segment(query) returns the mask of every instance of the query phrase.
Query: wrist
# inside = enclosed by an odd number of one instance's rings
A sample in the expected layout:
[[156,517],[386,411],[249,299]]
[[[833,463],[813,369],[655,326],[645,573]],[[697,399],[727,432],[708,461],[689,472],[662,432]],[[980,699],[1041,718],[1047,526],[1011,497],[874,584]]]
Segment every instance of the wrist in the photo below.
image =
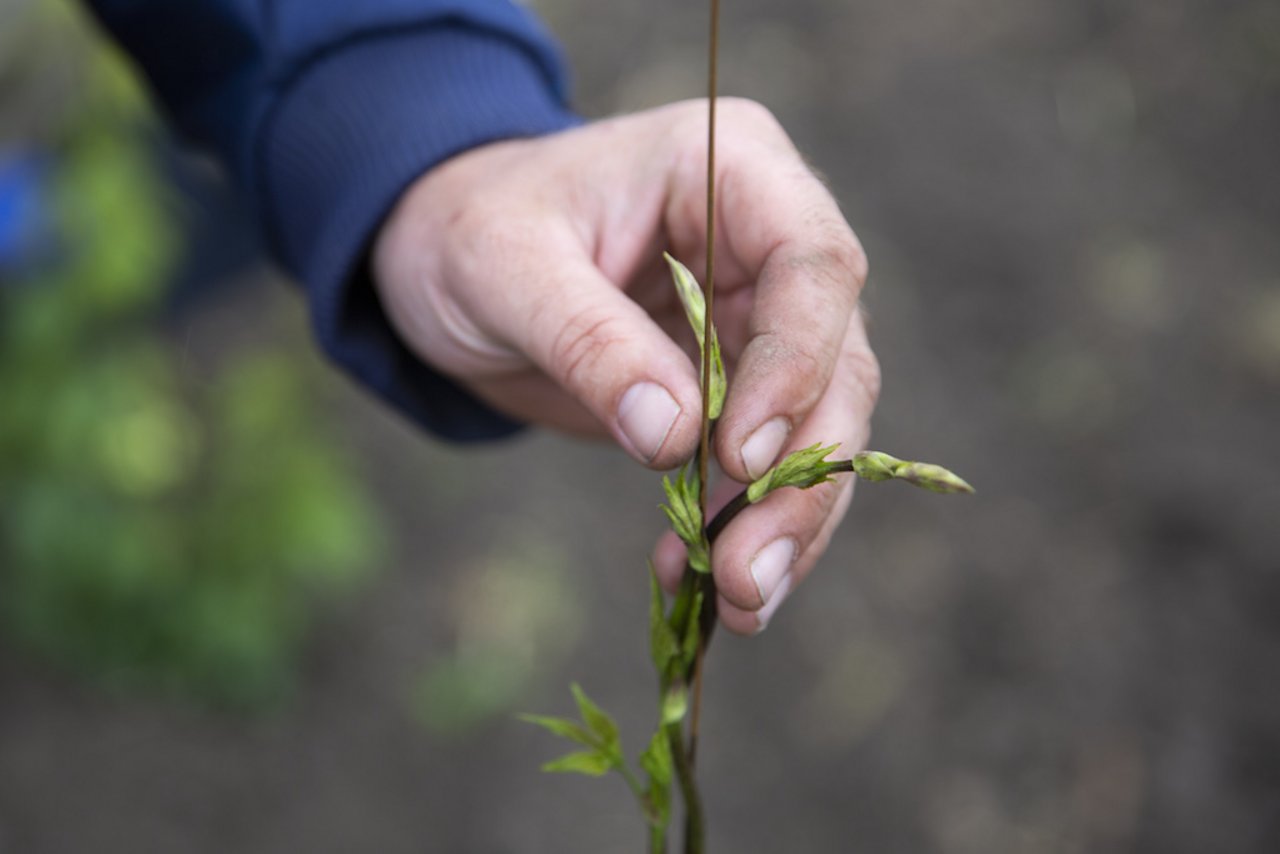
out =
[[416,178],[453,154],[496,139],[539,135],[577,122],[564,104],[553,72],[529,50],[502,36],[458,26],[443,26],[355,42],[315,61],[289,88],[262,130],[258,154],[259,194],[278,257],[308,288],[317,338],[332,358],[415,420],[442,435],[454,437],[497,435],[511,431],[512,423],[497,416],[456,385],[422,365],[399,340],[375,294],[364,262],[371,240],[396,200]]

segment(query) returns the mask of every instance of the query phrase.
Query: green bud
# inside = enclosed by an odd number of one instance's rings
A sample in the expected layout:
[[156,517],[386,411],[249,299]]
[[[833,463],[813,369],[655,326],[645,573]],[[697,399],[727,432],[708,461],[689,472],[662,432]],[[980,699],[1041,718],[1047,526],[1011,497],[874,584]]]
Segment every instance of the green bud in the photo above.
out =
[[[669,254],[663,253],[671,269],[676,290],[695,335],[700,353],[704,351],[706,317],[704,293],[692,273],[684,265]],[[727,391],[727,382],[718,337],[713,325],[711,346],[712,368],[710,384],[709,418],[714,421],[721,415]]]
[[971,494],[975,491],[969,484],[949,470],[934,464],[919,462],[910,462],[898,468],[895,477],[917,486],[939,494]]
[[855,455],[852,461],[853,469],[859,478],[872,482],[877,482],[892,479],[897,468],[903,461],[882,452],[874,451],[867,451]]
[[686,464],[678,472],[675,481],[664,475],[663,486],[669,503],[661,506],[673,529],[687,547],[689,565],[698,572],[710,572],[709,556],[710,546],[705,534],[700,503],[700,486],[697,471]]
[[704,343],[705,315],[705,296],[699,284],[689,269],[668,253],[664,253],[664,257],[670,266],[676,290],[700,346]]
[[661,719],[663,726],[682,721],[687,713],[689,705],[689,697],[687,688],[681,683],[673,683],[668,689],[662,700]]
[[856,455],[851,462],[853,470],[860,478],[873,482],[895,479],[941,494],[970,494],[975,491],[967,482],[952,472],[938,465],[922,462],[904,461],[882,452],[866,451]]
[[929,463],[901,460],[886,453],[877,451],[865,451],[857,454],[850,460],[831,461],[826,459],[837,447],[815,445],[792,454],[748,487],[747,498],[754,505],[775,489],[786,487],[809,488],[832,479],[831,474],[851,471],[863,480],[877,482],[895,479],[941,494],[969,494],[974,492],[973,488],[961,478],[943,467]]

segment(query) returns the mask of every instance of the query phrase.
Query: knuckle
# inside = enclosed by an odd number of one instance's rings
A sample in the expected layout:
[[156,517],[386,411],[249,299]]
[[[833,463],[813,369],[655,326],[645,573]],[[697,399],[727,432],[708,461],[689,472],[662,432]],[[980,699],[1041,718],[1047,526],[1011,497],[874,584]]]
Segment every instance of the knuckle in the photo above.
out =
[[759,102],[748,98],[728,96],[720,99],[720,106],[740,121],[751,126],[776,132],[782,132],[782,125],[771,110]]
[[866,254],[860,243],[842,223],[841,227],[821,241],[815,252],[815,261],[830,272],[841,288],[850,288],[859,289],[865,284],[869,271],[869,266]]
[[495,221],[495,206],[483,192],[477,192],[454,210],[445,222],[445,230],[451,237],[473,237],[479,235],[493,235],[497,230],[492,225]]
[[866,284],[870,274],[870,268],[869,259],[865,250],[860,241],[854,237],[847,247],[844,262],[846,268],[850,273],[859,290]]
[[760,373],[787,377],[794,388],[811,390],[811,395],[801,395],[806,399],[816,400],[827,379],[830,368],[829,361],[820,350],[820,341],[815,337],[786,336],[773,332],[761,334],[752,344],[752,355],[756,368]]
[[616,319],[595,311],[580,311],[571,316],[552,340],[549,359],[557,381],[566,388],[591,394],[594,383],[601,381],[595,369],[603,359],[623,338]]
[[797,345],[791,349],[789,360],[792,372],[798,381],[813,388],[815,398],[826,381],[830,371],[828,361],[819,353],[807,346]]
[[855,393],[863,399],[869,408],[874,408],[880,398],[882,383],[882,374],[878,359],[870,349],[861,348],[847,355],[844,373]]
[[446,246],[450,247],[452,256],[477,265],[489,265],[508,257],[528,242],[527,229],[522,218],[513,214],[508,203],[481,191],[453,211],[446,221],[443,229]]

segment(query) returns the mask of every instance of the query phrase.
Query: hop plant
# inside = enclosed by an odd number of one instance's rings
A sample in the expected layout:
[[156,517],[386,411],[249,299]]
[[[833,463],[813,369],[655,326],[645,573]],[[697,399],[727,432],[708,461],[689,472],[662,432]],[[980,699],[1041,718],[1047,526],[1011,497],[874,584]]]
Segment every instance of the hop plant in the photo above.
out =
[[[702,661],[715,621],[714,588],[710,573],[712,546],[717,536],[742,509],[783,488],[807,489],[833,480],[836,474],[849,473],[870,482],[898,480],[941,494],[966,494],[975,491],[963,478],[936,464],[902,460],[881,451],[863,451],[848,459],[830,459],[839,446],[817,444],[791,453],[750,485],[704,526],[703,483],[696,466],[685,464],[675,476],[662,479],[667,501],[661,508],[675,532],[686,546],[688,569],[668,608],[651,565],[650,570],[650,656],[658,676],[658,725],[645,750],[637,757],[638,774],[629,766],[614,720],[587,697],[578,685],[571,686],[581,720],[530,715],[521,718],[575,743],[580,748],[542,766],[544,771],[577,773],[597,777],[616,770],[636,798],[649,832],[649,852],[665,852],[672,807],[671,785],[678,784],[686,808],[685,851],[702,852],[704,843],[702,806],[693,769],[697,727],[695,702]],[[667,254],[677,292],[704,353],[702,372],[708,370],[705,354],[711,353],[708,412],[713,421],[721,411],[727,385],[714,328],[710,347],[705,347],[705,309],[703,292],[687,268]]]

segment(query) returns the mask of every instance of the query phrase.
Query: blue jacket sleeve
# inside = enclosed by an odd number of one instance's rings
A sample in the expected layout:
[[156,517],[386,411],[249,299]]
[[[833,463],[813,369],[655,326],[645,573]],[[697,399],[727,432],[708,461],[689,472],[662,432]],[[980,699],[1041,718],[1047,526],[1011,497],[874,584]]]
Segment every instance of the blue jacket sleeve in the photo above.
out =
[[489,141],[553,132],[578,122],[568,108],[564,68],[554,43],[531,13],[506,0],[90,0],[98,17],[139,63],[174,123],[186,136],[218,153],[253,200],[278,259],[306,288],[317,338],[329,356],[420,424],[449,439],[489,438],[511,432],[518,426],[488,409],[456,384],[423,364],[397,338],[368,280],[367,250],[374,233],[402,191],[419,175],[451,155]]

